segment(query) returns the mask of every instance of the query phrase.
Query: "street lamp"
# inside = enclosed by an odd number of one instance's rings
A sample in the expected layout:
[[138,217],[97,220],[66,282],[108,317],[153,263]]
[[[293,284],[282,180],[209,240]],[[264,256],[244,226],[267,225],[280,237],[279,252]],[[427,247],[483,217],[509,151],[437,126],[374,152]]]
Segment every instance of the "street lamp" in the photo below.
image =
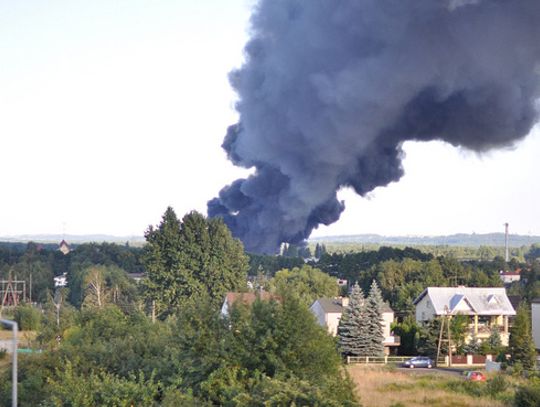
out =
[[17,407],[17,387],[18,383],[17,376],[17,345],[18,327],[17,322],[9,320],[0,319],[0,323],[7,326],[11,327],[13,334],[12,360],[12,407]]

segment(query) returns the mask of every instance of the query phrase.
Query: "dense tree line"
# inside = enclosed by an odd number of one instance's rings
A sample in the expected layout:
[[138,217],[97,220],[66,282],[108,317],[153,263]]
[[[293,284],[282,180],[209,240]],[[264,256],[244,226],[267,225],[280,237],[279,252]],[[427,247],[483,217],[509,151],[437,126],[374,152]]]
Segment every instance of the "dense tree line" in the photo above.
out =
[[[316,296],[336,294],[335,279],[302,263],[300,268],[279,271],[267,286],[276,293],[277,301],[257,301],[251,306],[235,304],[227,317],[220,314],[220,307],[227,291],[247,289],[248,260],[239,241],[233,238],[221,220],[210,220],[193,211],[179,220],[169,207],[158,226],[149,228],[146,234],[147,244],[131,265],[143,265],[146,277],[141,284],[135,284],[121,267],[117,250],[108,245],[88,245],[69,254],[69,287],[46,295],[41,310],[28,306],[19,306],[16,317],[24,329],[38,329],[37,345],[44,353],[21,356],[19,372],[21,406],[191,406],[219,405],[228,406],[300,405],[357,406],[351,383],[343,369],[334,340],[317,322],[307,307]],[[5,369],[0,386],[0,405],[10,405],[10,372]],[[148,306],[155,303],[156,319],[151,318]]]
[[[500,257],[461,261],[451,256],[438,256],[412,248],[382,248],[356,253],[331,253],[319,246],[317,259],[303,260],[289,246],[287,256],[246,255],[240,242],[234,238],[220,219],[208,219],[195,211],[180,218],[168,207],[159,225],[147,228],[144,248],[104,243],[80,244],[66,256],[55,249],[34,244],[12,247],[0,246],[0,273],[33,280],[32,300],[40,302],[40,309],[27,305],[19,307],[13,316],[23,329],[34,329],[39,332],[35,344],[46,351],[22,357],[20,371],[22,406],[165,405],[226,405],[234,406],[285,405],[318,405],[339,406],[356,405],[351,384],[343,370],[336,342],[317,323],[307,308],[317,298],[339,295],[336,278],[348,279],[350,285],[357,283],[359,311],[364,322],[360,325],[352,325],[353,315],[345,314],[340,327],[341,337],[348,330],[351,340],[364,330],[372,334],[362,337],[362,353],[377,354],[382,353],[381,338],[373,334],[380,326],[380,303],[387,300],[403,321],[393,327],[396,334],[402,337],[401,353],[432,353],[436,350],[437,322],[422,328],[414,322],[412,301],[427,286],[447,285],[490,286],[502,285],[498,271],[520,267],[523,271],[523,281],[513,285],[510,290],[530,300],[539,294],[540,267],[538,263],[526,264],[514,260],[508,264]],[[247,290],[247,274],[257,278],[257,286],[276,294],[272,302],[256,301],[251,308],[238,303],[226,317],[220,315],[219,310],[226,292]],[[516,360],[525,367],[528,345],[530,325],[512,331]],[[458,347],[465,352],[463,324],[456,317],[452,323],[452,335]],[[5,371],[0,387],[0,405],[9,405],[9,372]],[[54,291],[51,278],[65,272],[68,276],[69,287]],[[146,277],[140,285],[127,276],[131,272],[144,272]],[[347,348],[347,340],[340,339],[342,354],[360,354]],[[490,350],[501,348],[495,333],[489,342]],[[520,316],[518,327],[529,320]],[[365,300],[362,292],[371,293]]]
[[[334,253],[343,254],[376,251],[382,247],[391,247],[399,249],[404,249],[408,247],[412,247],[424,253],[429,254],[435,257],[443,256],[448,257],[453,257],[463,261],[472,260],[492,260],[496,257],[505,257],[505,247],[501,244],[502,240],[496,245],[491,246],[483,244],[464,246],[466,245],[436,244],[431,245],[416,243],[366,243],[344,242],[334,242],[330,240],[323,243],[316,244],[324,244],[328,253]],[[531,245],[522,245],[518,247],[509,247],[509,253],[510,259],[514,258],[519,262],[530,261],[540,257],[540,244],[534,243]],[[310,244],[312,251],[315,245]]]
[[27,300],[40,303],[45,302],[54,290],[54,277],[66,273],[70,291],[70,301],[75,305],[80,305],[83,298],[84,289],[81,285],[82,276],[89,267],[98,265],[111,269],[116,269],[118,276],[128,273],[142,273],[144,269],[142,262],[143,249],[110,243],[88,243],[76,245],[72,251],[65,255],[58,250],[58,245],[31,243],[24,244],[0,246],[0,278],[6,280],[10,279],[26,281]]

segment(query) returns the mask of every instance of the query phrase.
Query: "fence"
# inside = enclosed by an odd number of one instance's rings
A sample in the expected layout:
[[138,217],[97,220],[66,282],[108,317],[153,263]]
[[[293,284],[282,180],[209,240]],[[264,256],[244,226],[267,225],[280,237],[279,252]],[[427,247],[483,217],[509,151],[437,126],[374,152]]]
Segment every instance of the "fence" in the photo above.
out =
[[384,356],[380,357],[366,356],[347,356],[347,361],[346,359],[347,364],[351,364],[355,363],[362,364],[399,364],[411,358],[410,356]]
[[[349,364],[378,364],[382,365],[391,364],[400,364],[412,357],[410,356],[386,356],[382,357],[362,356],[347,356],[346,363]],[[462,356],[452,356],[452,366],[474,366],[485,365],[486,361],[492,361],[492,355],[483,356],[477,355],[466,355]],[[438,358],[437,366],[450,366],[448,356]]]

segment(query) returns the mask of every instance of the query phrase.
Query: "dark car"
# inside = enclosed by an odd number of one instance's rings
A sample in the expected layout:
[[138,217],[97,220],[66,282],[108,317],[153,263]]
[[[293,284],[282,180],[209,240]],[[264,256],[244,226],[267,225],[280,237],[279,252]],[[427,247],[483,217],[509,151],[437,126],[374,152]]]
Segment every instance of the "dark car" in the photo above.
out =
[[420,357],[414,357],[405,361],[402,366],[404,367],[413,368],[432,368],[434,365],[434,361],[428,357],[418,356]]

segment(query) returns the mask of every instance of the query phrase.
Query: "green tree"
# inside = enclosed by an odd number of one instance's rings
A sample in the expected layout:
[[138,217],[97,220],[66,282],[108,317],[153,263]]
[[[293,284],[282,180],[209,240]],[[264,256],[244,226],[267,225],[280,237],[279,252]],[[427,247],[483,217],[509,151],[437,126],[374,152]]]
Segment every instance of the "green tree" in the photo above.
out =
[[[420,354],[434,358],[437,356],[437,352],[438,344],[441,322],[441,318],[435,318],[431,320],[424,323],[420,328],[418,336],[418,344],[417,349]],[[442,351],[447,351],[447,349],[441,348]]]
[[452,345],[456,347],[459,354],[464,349],[466,337],[469,331],[469,326],[468,328],[469,320],[469,316],[461,314],[458,314],[453,316],[450,320],[450,325],[451,337]]
[[394,332],[394,334],[400,337],[400,346],[398,347],[398,351],[399,355],[405,355],[409,356],[416,355],[418,352],[417,347],[419,336],[420,327],[417,324],[415,318],[411,316],[408,316],[404,318],[403,322],[392,325],[392,329]]
[[25,304],[17,306],[14,313],[14,318],[18,325],[19,329],[24,331],[29,330],[38,330],[41,324],[42,316],[41,312],[37,309],[30,305]]
[[383,325],[382,327],[383,320],[382,316],[384,303],[381,292],[375,280],[373,280],[368,297],[367,296],[365,310],[366,316],[365,321],[367,337],[366,356],[382,356],[384,353],[384,344]]
[[[192,390],[195,396],[214,405],[233,406],[253,406],[264,405],[266,400],[275,400],[277,405],[289,405],[300,400],[327,400],[315,405],[344,406],[355,404],[351,385],[341,367],[340,359],[335,347],[335,342],[317,322],[307,307],[295,298],[283,298],[282,302],[256,300],[251,306],[236,302],[227,318],[220,318],[212,309],[209,301],[201,301],[198,306],[188,305],[180,316],[175,331],[178,338],[179,351],[178,362],[183,372],[181,386],[184,391]],[[288,392],[301,382],[305,383],[295,391],[299,399]],[[276,385],[268,387],[270,382]]]
[[83,282],[84,286],[84,295],[83,306],[88,307],[93,307],[102,308],[108,300],[108,294],[105,279],[105,268],[102,266],[93,266],[86,270]]
[[144,286],[146,297],[155,303],[158,313],[164,313],[177,306],[181,298],[179,286],[192,287],[193,280],[188,272],[181,267],[181,236],[180,232],[181,226],[180,222],[172,208],[168,207],[163,216],[161,222],[157,228],[150,226],[145,234],[146,244],[142,260],[148,277],[144,280]]
[[163,318],[176,309],[205,295],[212,299],[214,307],[221,304],[226,292],[242,289],[246,286],[246,275],[248,267],[248,260],[239,241],[233,238],[228,229],[221,219],[208,219],[196,212],[188,213],[180,222],[170,206],[166,211],[159,226],[155,228],[151,226],[145,234],[147,244],[143,262],[148,273],[144,283],[146,298],[156,304],[158,313]]
[[497,354],[501,352],[502,346],[502,341],[499,329],[496,327],[492,327],[491,330],[490,335],[487,341],[488,344],[491,352],[495,354]]
[[342,354],[348,356],[365,356],[368,344],[365,320],[366,316],[366,306],[363,291],[356,282],[351,291],[348,307],[345,308],[338,326],[338,340],[339,348]]
[[530,314],[526,306],[523,302],[518,308],[514,322],[514,323],[510,331],[509,346],[510,353],[512,357],[511,359],[512,363],[520,363],[527,370],[532,370],[536,368],[536,353],[531,331],[531,327]]
[[308,265],[304,265],[299,268],[296,267],[291,270],[287,269],[279,270],[269,282],[270,290],[282,296],[296,295],[305,305],[309,306],[317,299],[323,297],[334,297],[338,295],[339,288],[337,284],[336,279],[321,271]]

